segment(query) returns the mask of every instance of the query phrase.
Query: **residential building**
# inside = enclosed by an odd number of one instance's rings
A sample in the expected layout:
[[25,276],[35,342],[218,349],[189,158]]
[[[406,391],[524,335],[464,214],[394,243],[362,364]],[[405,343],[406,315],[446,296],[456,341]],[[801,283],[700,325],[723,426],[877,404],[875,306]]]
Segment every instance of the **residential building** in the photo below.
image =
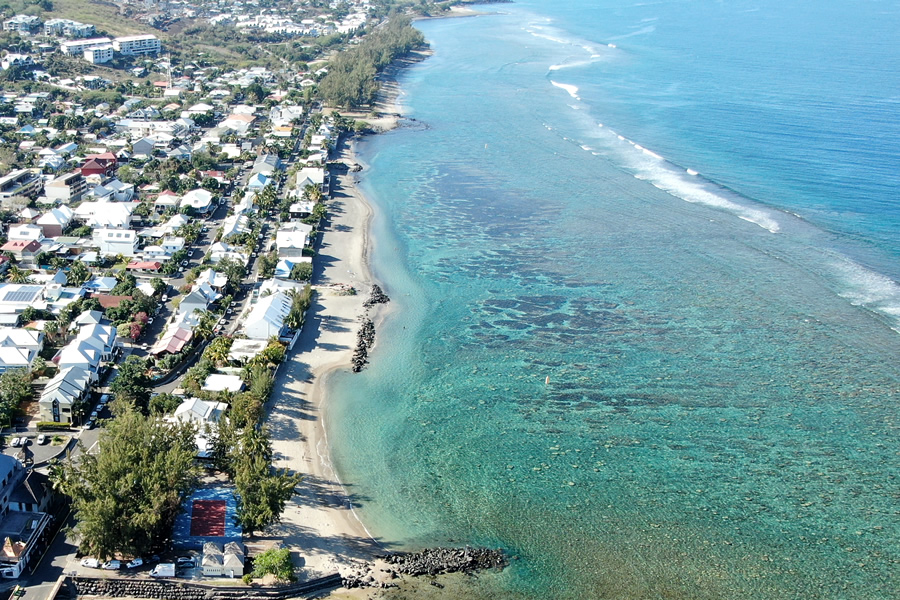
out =
[[66,204],[79,200],[87,189],[87,183],[81,172],[71,172],[59,176],[47,183],[44,189],[44,193],[49,199]]
[[49,422],[73,423],[73,406],[88,394],[92,380],[90,374],[80,367],[67,367],[59,371],[47,384],[41,394],[39,401],[40,420]]
[[[114,256],[121,254],[127,257],[131,257],[137,255],[138,237],[134,230],[126,229],[128,230],[105,228],[101,228],[93,230],[93,244],[98,247],[99,253],[104,256]],[[116,206],[116,204],[108,204],[111,206]]]
[[113,229],[127,229],[131,227],[132,213],[135,207],[132,203],[106,202],[82,202],[74,211],[75,217],[94,229],[100,228]]
[[238,578],[242,577],[244,572],[245,554],[240,544],[236,542],[227,542],[222,549],[216,542],[204,542],[201,563],[201,568],[204,576],[211,577],[223,577]]
[[[45,287],[41,285],[6,283],[0,283],[0,315],[17,315],[22,313],[26,308],[33,307],[38,307],[43,308],[45,293]],[[13,322],[9,325],[14,325],[17,319],[13,319]]]
[[105,45],[93,46],[84,50],[83,59],[92,64],[104,64],[112,60],[115,55],[115,51],[113,45],[109,44],[103,44]]
[[2,481],[0,488],[0,516],[0,539],[3,539],[3,545],[0,549],[0,577],[14,579],[19,577],[31,563],[40,560],[40,551],[43,544],[47,542],[47,527],[50,522],[50,516],[39,507],[46,508],[50,494],[48,477],[29,473],[17,459],[8,455],[0,455],[0,474]]
[[33,362],[43,348],[44,338],[45,333],[26,329],[5,327],[0,329],[0,374],[19,368],[30,369]]
[[243,330],[248,339],[267,340],[274,336],[279,337],[284,327],[284,320],[290,312],[292,304],[290,296],[284,292],[277,292],[261,298],[253,307],[245,321]]
[[87,49],[110,45],[113,41],[107,37],[101,37],[99,38],[82,39],[63,42],[60,45],[60,51],[66,55],[82,57]]
[[212,208],[212,201],[213,197],[212,192],[199,188],[188,192],[181,198],[181,208],[188,207],[192,208],[196,213],[203,214],[210,212]]
[[36,241],[12,240],[0,246],[0,250],[11,253],[16,260],[22,263],[34,264],[36,256],[41,250],[41,245]]
[[9,227],[8,236],[8,240],[35,241],[39,241],[43,239],[43,230],[38,224],[24,223],[26,224],[13,225]]
[[278,256],[282,258],[299,258],[303,256],[303,250],[308,246],[309,240],[309,236],[312,231],[312,226],[306,224],[293,222],[287,224],[277,231],[275,241]]
[[40,176],[40,174],[28,169],[18,169],[0,178],[0,199],[7,198],[11,198],[15,196],[22,196],[30,198],[36,198],[43,186],[43,180]]
[[252,173],[260,173],[269,176],[282,169],[282,164],[280,158],[274,154],[260,154],[253,163]]
[[40,18],[36,16],[19,14],[2,22],[4,31],[15,31],[21,34],[29,35],[39,33],[40,31],[42,22]]
[[77,38],[86,38],[94,34],[96,30],[94,24],[86,24],[67,19],[61,19],[55,18],[45,22],[43,26],[45,35],[52,36],[61,36]]
[[52,209],[37,219],[36,223],[42,230],[44,238],[54,238],[62,235],[63,231],[69,226],[74,217],[74,212],[67,206],[63,205]]
[[199,425],[212,424],[217,423],[228,408],[227,404],[223,402],[212,402],[206,401],[196,398],[192,398],[182,402],[169,420],[183,422],[188,422]]
[[113,45],[116,51],[126,55],[153,54],[158,54],[161,49],[161,45],[160,41],[155,35],[149,34],[143,34],[141,35],[124,36],[114,38]]
[[13,53],[9,53],[0,60],[0,66],[3,70],[7,70],[11,67],[21,66],[25,67],[34,65],[34,62],[31,56],[26,54]]

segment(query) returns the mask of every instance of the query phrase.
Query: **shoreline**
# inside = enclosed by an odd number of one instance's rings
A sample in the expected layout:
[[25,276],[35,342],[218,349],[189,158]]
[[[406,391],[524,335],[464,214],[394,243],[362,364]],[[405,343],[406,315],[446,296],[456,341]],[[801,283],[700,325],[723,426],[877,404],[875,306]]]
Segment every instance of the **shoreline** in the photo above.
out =
[[[326,427],[328,400],[326,392],[330,378],[341,369],[350,370],[358,333],[365,319],[372,319],[377,331],[392,309],[390,305],[363,306],[375,285],[380,285],[370,270],[370,257],[375,243],[370,230],[374,207],[359,187],[357,166],[369,169],[356,153],[357,136],[351,135],[340,138],[332,163],[341,163],[347,167],[332,171],[332,193],[328,205],[328,222],[319,239],[313,282],[317,292],[299,341],[275,379],[276,390],[267,406],[267,425],[270,429],[276,468],[287,468],[304,475],[297,492],[286,507],[280,523],[271,527],[257,539],[281,539],[293,554],[299,581],[339,573],[344,579],[361,583],[363,587],[340,587],[321,597],[379,598],[388,587],[415,590],[424,585],[441,587],[431,575],[426,583],[414,575],[398,574],[382,556],[393,552],[374,537],[356,512],[354,497],[335,472]],[[347,111],[340,114],[369,124],[367,135],[383,133],[399,127],[404,116],[398,77],[404,69],[428,58],[434,53],[427,47],[395,61],[381,73],[379,98],[368,112]],[[436,576],[459,590],[470,584],[462,573],[449,573]],[[468,8],[438,18],[473,16],[481,14]],[[344,286],[354,286],[355,296],[338,293]]]
[[[332,162],[347,165],[346,169],[332,170],[332,194],[328,202],[328,219],[317,246],[318,259],[312,280],[316,294],[300,338],[276,377],[276,392],[267,406],[266,425],[270,428],[276,468],[288,468],[304,475],[297,493],[287,505],[280,523],[268,529],[259,539],[281,539],[294,555],[300,580],[305,580],[338,572],[344,577],[375,565],[375,556],[389,552],[374,537],[356,513],[354,497],[335,472],[325,424],[327,417],[327,388],[330,378],[341,369],[350,369],[358,331],[366,317],[380,324],[386,310],[384,306],[363,307],[375,282],[369,263],[373,242],[369,227],[374,214],[371,202],[358,187],[358,173],[351,170],[356,164],[368,169],[356,155],[356,138],[341,137]],[[431,53],[419,52],[382,73],[382,92],[373,110],[380,116],[373,118],[364,113],[341,113],[368,122],[377,134],[397,127],[402,117],[396,76],[402,68],[426,58]],[[356,295],[341,294],[341,286],[354,286]]]

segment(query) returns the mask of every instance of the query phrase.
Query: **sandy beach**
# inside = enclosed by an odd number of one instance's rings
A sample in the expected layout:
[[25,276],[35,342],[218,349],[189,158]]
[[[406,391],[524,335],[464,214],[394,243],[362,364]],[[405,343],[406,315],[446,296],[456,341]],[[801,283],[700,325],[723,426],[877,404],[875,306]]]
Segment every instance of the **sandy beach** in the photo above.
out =
[[[313,285],[316,295],[299,340],[277,375],[276,388],[267,406],[269,427],[278,468],[286,467],[304,475],[297,494],[287,506],[280,523],[259,538],[281,540],[293,550],[301,581],[338,572],[344,574],[370,563],[374,555],[385,551],[372,538],[354,512],[352,496],[340,482],[331,464],[325,425],[327,414],[326,386],[329,374],[339,369],[348,369],[364,314],[375,318],[374,310],[362,307],[374,284],[368,265],[369,244],[368,228],[373,209],[354,183],[359,174],[351,169],[359,163],[354,151],[354,141],[342,140],[335,152],[335,162],[346,164],[332,169],[332,198],[327,202],[328,215],[314,261]],[[400,111],[394,103],[398,88],[390,75],[375,114],[353,114],[354,118],[364,118],[375,131],[386,131],[396,126]],[[353,296],[345,291],[351,286],[357,291]]]

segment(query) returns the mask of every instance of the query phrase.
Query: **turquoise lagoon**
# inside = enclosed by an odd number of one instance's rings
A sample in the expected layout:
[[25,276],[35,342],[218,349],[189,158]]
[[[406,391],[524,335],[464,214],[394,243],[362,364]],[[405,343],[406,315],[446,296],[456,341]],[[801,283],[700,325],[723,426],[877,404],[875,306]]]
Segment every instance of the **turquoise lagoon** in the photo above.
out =
[[360,518],[387,549],[472,544],[506,548],[515,559],[507,571],[471,581],[466,596],[501,598],[898,598],[900,561],[900,448],[897,411],[900,344],[900,52],[895,48],[900,14],[898,2],[822,2],[813,13],[800,2],[667,2],[648,4],[536,1],[484,6],[486,16],[419,22],[435,54],[401,74],[404,127],[362,142],[363,185],[375,207],[373,272],[392,299],[367,371],[333,376],[326,421],[338,470],[357,502]]

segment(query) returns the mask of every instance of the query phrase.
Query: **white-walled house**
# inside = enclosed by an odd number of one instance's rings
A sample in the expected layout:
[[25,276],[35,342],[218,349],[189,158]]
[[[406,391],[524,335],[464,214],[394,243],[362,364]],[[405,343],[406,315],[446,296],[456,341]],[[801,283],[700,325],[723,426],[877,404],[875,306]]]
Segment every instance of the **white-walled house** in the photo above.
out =
[[278,292],[261,298],[253,307],[245,321],[243,330],[247,338],[257,340],[267,340],[274,336],[279,337],[284,326],[284,322],[291,309],[292,301],[289,295],[283,292]]
[[104,256],[115,256],[119,254],[128,257],[135,256],[137,252],[138,236],[134,230],[129,230],[101,228],[93,230],[93,244],[98,247],[99,253]]
[[44,333],[27,329],[5,327],[0,329],[0,374],[19,368],[30,369],[33,362],[43,348],[44,338]]

